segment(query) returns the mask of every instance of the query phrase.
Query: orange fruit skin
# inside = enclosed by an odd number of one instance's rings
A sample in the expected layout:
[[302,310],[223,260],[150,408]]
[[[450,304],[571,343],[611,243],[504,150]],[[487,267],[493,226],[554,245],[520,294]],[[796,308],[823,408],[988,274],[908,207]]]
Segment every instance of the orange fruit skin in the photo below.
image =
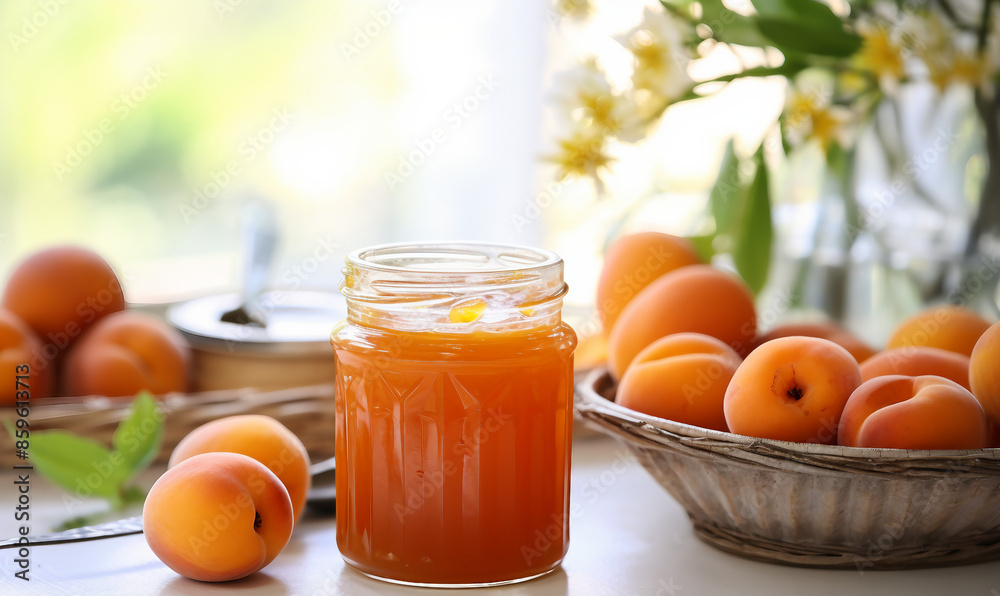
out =
[[181,440],[172,453],[167,466],[172,467],[196,455],[214,452],[231,452],[246,455],[267,466],[284,484],[291,500],[295,520],[299,519],[306,504],[307,493],[311,484],[308,453],[299,438],[276,419],[262,415],[237,415],[218,419],[207,423],[193,430]]
[[752,294],[744,282],[735,275],[704,265],[689,265],[671,272],[652,282],[627,304],[611,331],[608,343],[609,368],[614,378],[619,379],[638,352],[659,338],[676,333],[687,332],[702,333],[719,339],[742,355],[748,351],[756,334],[756,315]]
[[607,249],[597,287],[596,304],[603,328],[608,333],[629,301],[648,285],[663,275],[681,267],[701,263],[693,245],[684,238],[657,232],[641,232],[622,237]]
[[979,339],[972,352],[969,363],[969,375],[970,387],[973,393],[982,406],[996,430],[994,444],[1000,447],[1000,322],[992,325]]
[[731,432],[748,436],[797,442],[833,444],[837,437],[837,429],[844,406],[852,393],[861,383],[861,372],[855,359],[847,350],[831,341],[820,338],[793,336],[773,340],[763,344],[747,356],[730,381],[724,400],[725,417]]
[[233,453],[208,453],[193,457],[168,470],[154,483],[145,501],[142,515],[144,536],[153,553],[166,565],[181,575],[196,580],[214,582],[241,579],[265,567],[283,550],[291,535],[294,523],[291,503],[286,490],[278,478],[263,465],[249,457]]
[[932,347],[950,351],[969,356],[979,338],[990,326],[990,322],[967,308],[957,306],[945,305],[931,307],[922,311],[903,321],[892,334],[887,343],[887,348],[918,346]]
[[623,377],[617,389],[616,402],[624,406],[646,414],[691,425],[722,431],[728,431],[723,410],[723,399],[729,382],[741,361],[739,355],[722,341],[702,334],[690,333],[678,333],[658,339],[638,354]]
[[2,305],[22,319],[39,337],[44,343],[52,343],[61,350],[69,346],[91,325],[102,318],[126,308],[121,284],[109,264],[97,254],[88,249],[74,246],[60,246],[43,250],[30,256],[17,266],[7,282],[2,298]]
[[979,403],[969,391],[958,384],[942,377],[928,375],[922,376],[886,375],[867,381],[856,389],[845,407],[838,432],[838,441],[841,446],[904,449],[981,449],[988,446],[989,432],[988,420]]
[[926,347],[902,347],[883,350],[861,364],[863,382],[880,376],[891,375],[921,376],[930,375],[943,377],[957,383],[966,389],[970,389],[969,374],[970,358],[961,354],[941,349]]
[[[15,405],[19,400],[18,391],[27,391],[19,396],[21,401],[50,396],[53,390],[53,367],[42,355],[42,344],[27,325],[10,311],[0,308],[0,406]],[[19,379],[18,367],[27,365],[27,374],[25,379]],[[19,380],[28,387],[16,385]]]
[[848,350],[860,364],[875,354],[876,350],[858,338],[846,329],[831,321],[808,321],[806,322],[791,322],[779,324],[757,338],[756,346],[776,338],[792,336],[803,336],[824,338],[834,342]]
[[150,314],[134,311],[124,311],[105,317],[88,330],[66,353],[63,380],[66,395],[102,395],[112,397],[131,396],[144,389],[158,395],[173,392],[187,391],[189,379],[190,349],[185,338],[168,324]]

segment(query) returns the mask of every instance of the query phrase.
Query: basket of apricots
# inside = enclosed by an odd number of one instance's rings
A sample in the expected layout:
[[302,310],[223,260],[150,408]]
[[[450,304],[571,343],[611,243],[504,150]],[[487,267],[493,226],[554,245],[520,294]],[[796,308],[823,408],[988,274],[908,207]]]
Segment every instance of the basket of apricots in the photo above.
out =
[[823,320],[777,323],[761,334],[753,294],[737,275],[702,263],[688,240],[653,232],[626,236],[609,248],[599,282],[597,307],[606,330],[607,364],[592,371],[577,387],[576,414],[626,444],[648,472],[687,510],[697,536],[720,549],[754,559],[794,565],[864,570],[961,564],[1000,558],[1000,324],[959,306],[932,306],[900,324],[881,351],[877,351],[837,324]]
[[[15,267],[0,290],[0,421],[12,421],[28,411],[33,430],[67,429],[108,444],[118,423],[128,415],[130,398],[145,389],[157,396],[168,417],[159,460],[164,462],[175,445],[191,430],[215,418],[240,414],[270,415],[294,430],[319,458],[332,455],[332,387],[318,386],[257,392],[253,388],[192,393],[192,350],[184,336],[155,312],[129,306],[117,274],[104,258],[91,250],[76,246],[56,246],[31,254]],[[19,464],[8,433],[0,433],[0,465]]]

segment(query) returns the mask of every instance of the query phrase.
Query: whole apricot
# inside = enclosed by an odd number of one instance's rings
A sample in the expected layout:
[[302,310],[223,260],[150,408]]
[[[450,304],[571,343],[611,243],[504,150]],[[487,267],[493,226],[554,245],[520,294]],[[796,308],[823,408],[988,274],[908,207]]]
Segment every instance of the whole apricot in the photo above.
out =
[[741,360],[735,351],[720,340],[706,335],[693,333],[678,333],[658,339],[638,354],[626,371],[617,389],[616,402],[624,406],[643,413],[687,424],[723,431],[728,431],[723,410],[723,401],[727,387]]
[[837,439],[837,428],[845,404],[852,393],[861,384],[861,373],[857,362],[846,349],[829,340],[800,336],[792,336],[772,340],[761,345],[746,357],[730,381],[724,400],[725,417],[731,432],[748,436],[789,441],[832,444]]
[[633,359],[644,348],[660,337],[683,332],[702,333],[719,339],[741,354],[748,350],[756,332],[756,316],[752,294],[744,282],[733,274],[704,265],[689,265],[672,271],[654,281],[636,295],[625,307],[611,331],[608,344],[609,368],[613,377],[619,380]]
[[29,327],[10,311],[0,308],[0,405],[15,405],[20,391],[21,401],[50,396],[53,385],[53,366],[42,355],[42,344]]
[[233,452],[248,456],[263,464],[279,478],[287,490],[292,503],[294,516],[296,520],[302,515],[311,481],[308,452],[296,435],[274,418],[262,415],[235,415],[208,422],[194,429],[180,441],[171,454],[168,466],[173,467],[190,458],[203,453],[220,452]]
[[969,376],[970,358],[961,354],[941,349],[926,347],[901,347],[883,350],[861,364],[862,378],[864,382],[880,376],[891,375],[922,376],[931,375],[943,377],[955,382],[967,389],[970,389]]
[[34,253],[18,265],[10,276],[2,297],[2,305],[22,319],[39,337],[43,343],[50,343],[62,349],[70,345],[91,325],[102,318],[126,308],[123,289],[114,271],[104,259],[90,249],[74,246],[58,246]]
[[641,232],[621,237],[610,246],[606,252],[597,287],[597,309],[606,334],[610,331],[626,304],[643,289],[656,279],[669,272],[684,266],[701,263],[693,245],[687,239],[658,232]]
[[123,311],[103,318],[91,327],[66,353],[63,382],[68,395],[102,395],[111,397],[130,396],[144,389],[156,394],[185,391],[188,386],[190,349],[185,338],[176,330],[163,321],[149,314],[135,311]]
[[990,322],[973,311],[963,307],[948,305],[941,305],[928,308],[903,321],[892,334],[887,343],[887,348],[918,346],[932,347],[950,351],[969,356],[979,338],[990,326]]
[[258,571],[270,563],[288,543],[294,524],[291,502],[282,483],[270,470],[252,458],[235,453],[208,453],[193,457],[166,471],[152,486],[143,506],[143,533],[151,549],[161,561],[180,575],[196,580],[217,582],[239,579]]
[[886,375],[867,381],[857,388],[846,404],[838,432],[838,443],[843,446],[903,449],[979,449],[987,447],[989,436],[988,421],[979,403],[969,391],[953,381],[937,376],[920,376]]
[[843,347],[854,356],[860,364],[875,354],[876,350],[837,323],[830,321],[803,321],[801,322],[785,322],[777,325],[758,337],[756,343],[758,345],[780,337],[797,336],[818,337],[832,341]]
[[979,339],[972,352],[969,364],[969,378],[971,390],[980,403],[993,424],[998,430],[997,435],[1000,440],[1000,322],[992,325]]

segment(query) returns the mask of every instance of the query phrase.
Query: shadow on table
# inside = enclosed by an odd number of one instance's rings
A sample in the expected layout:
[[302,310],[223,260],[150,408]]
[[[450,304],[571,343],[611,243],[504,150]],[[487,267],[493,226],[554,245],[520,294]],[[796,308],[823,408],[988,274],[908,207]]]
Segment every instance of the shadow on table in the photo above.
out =
[[225,591],[238,594],[242,591],[256,591],[260,593],[277,596],[288,594],[287,587],[279,580],[266,574],[266,572],[258,572],[242,579],[223,583],[203,582],[178,576],[163,586],[158,595],[198,595],[216,593],[220,585],[225,587]]

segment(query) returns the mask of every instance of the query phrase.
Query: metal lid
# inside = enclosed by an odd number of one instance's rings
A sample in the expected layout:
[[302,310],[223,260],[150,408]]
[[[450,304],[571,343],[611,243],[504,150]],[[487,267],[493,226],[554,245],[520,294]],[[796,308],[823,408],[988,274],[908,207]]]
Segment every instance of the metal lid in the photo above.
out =
[[332,292],[276,290],[262,293],[257,302],[267,319],[266,327],[221,322],[222,314],[240,306],[241,296],[235,293],[209,296],[173,305],[167,312],[167,320],[185,335],[193,346],[200,349],[224,353],[250,352],[289,355],[301,355],[331,352],[330,335],[335,324],[346,317],[346,306],[342,295]]

